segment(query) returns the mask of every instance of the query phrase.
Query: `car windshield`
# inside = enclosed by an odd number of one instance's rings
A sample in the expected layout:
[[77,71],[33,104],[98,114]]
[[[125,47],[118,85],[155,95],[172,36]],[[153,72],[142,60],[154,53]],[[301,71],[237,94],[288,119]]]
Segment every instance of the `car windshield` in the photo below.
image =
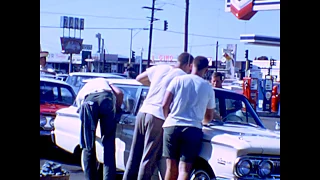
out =
[[73,104],[75,97],[75,95],[71,87],[62,84],[50,82],[40,81],[40,104],[47,104],[45,103],[52,104],[56,104],[69,106]]
[[220,119],[225,124],[238,124],[251,126],[256,127],[264,127],[264,126],[252,107],[248,100],[242,95],[234,93],[222,91],[220,90],[215,90],[216,103],[215,114],[220,118],[216,118],[216,119]]
[[[87,75],[83,76],[75,75],[73,76],[69,76],[66,80],[67,83],[71,85],[76,87],[80,87],[83,81],[87,79],[90,79],[99,78],[99,76],[89,76]],[[118,76],[114,75],[116,76],[105,77],[103,76],[100,77],[105,78],[120,79],[124,79],[124,77]]]

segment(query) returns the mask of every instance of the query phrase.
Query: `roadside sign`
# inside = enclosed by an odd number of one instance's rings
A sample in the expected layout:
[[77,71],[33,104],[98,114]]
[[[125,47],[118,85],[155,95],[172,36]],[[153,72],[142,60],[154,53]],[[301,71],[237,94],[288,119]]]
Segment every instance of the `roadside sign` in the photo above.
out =
[[86,50],[91,51],[92,49],[92,45],[86,44],[82,44],[82,50]]

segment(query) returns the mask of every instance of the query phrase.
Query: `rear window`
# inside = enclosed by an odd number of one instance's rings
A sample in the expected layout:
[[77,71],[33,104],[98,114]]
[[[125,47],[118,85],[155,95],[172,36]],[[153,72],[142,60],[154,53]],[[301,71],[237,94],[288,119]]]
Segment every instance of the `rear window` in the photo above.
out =
[[72,88],[68,86],[62,84],[54,83],[50,82],[40,81],[40,104],[44,104],[46,103],[53,104],[68,105],[68,106],[72,105],[75,99],[75,94]]

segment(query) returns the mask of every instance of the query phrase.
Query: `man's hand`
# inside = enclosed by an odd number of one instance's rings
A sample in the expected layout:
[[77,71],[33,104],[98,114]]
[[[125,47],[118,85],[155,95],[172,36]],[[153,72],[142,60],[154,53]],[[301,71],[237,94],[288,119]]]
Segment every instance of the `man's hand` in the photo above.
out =
[[173,100],[173,94],[171,92],[167,91],[166,92],[164,96],[164,98],[162,102],[163,113],[165,118],[167,118],[170,112],[170,106]]
[[124,95],[122,91],[120,91],[122,90],[112,84],[109,84],[114,93],[116,97],[116,107],[118,112],[120,108],[121,110],[121,106],[123,102],[123,99]]

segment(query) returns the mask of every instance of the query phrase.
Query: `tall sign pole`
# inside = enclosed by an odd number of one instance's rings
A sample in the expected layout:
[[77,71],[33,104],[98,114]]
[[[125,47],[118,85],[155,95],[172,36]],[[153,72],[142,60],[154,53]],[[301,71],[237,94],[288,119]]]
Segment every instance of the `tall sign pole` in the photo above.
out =
[[[81,34],[81,30],[84,30],[84,19],[75,17],[62,16],[60,20],[60,28],[64,29],[63,30],[63,36],[61,37],[60,38],[62,50],[62,53],[66,54],[70,54],[69,59],[69,73],[73,72],[72,71],[72,54],[80,54],[81,50],[82,52],[82,47],[83,39],[81,39]],[[67,29],[68,29],[69,33],[68,36],[65,36],[64,30]],[[79,37],[76,37],[76,31],[79,30],[80,32],[80,33]],[[71,30],[75,31],[73,37],[71,37]]]

